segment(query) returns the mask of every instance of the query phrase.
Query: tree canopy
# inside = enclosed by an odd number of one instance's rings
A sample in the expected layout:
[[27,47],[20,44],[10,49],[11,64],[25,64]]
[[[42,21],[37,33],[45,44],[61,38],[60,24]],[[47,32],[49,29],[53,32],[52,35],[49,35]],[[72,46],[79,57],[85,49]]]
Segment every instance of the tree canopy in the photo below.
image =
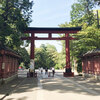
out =
[[73,4],[72,7],[72,9],[70,13],[71,15],[71,21],[72,25],[73,23],[77,26],[80,25],[78,24],[83,22],[84,24],[84,22],[88,24],[88,25],[92,25],[94,21],[94,19],[93,10],[92,10],[95,5],[95,3],[93,1],[89,0],[78,0],[78,2]]
[[26,49],[27,48],[20,48],[19,47],[18,52],[21,57],[20,62],[20,66],[27,68],[29,68],[30,61],[30,57]]
[[23,34],[22,35],[23,29],[27,27],[31,21],[32,8],[33,2],[31,2],[28,0],[0,0],[0,40],[1,44],[6,45],[10,47],[15,50],[16,49],[23,43],[20,39]]

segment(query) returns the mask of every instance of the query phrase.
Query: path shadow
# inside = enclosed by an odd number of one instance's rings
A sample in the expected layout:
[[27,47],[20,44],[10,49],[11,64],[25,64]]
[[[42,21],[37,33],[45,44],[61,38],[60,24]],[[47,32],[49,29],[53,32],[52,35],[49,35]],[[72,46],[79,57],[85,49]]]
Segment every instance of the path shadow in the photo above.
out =
[[[37,82],[38,82],[37,78],[29,78],[23,77],[25,78],[19,77],[21,78],[18,78],[12,81],[7,84],[5,84],[1,86],[0,87],[0,95],[4,95],[0,98],[0,100],[4,100],[6,97],[7,96],[8,96],[14,93],[24,93],[28,91],[29,92],[31,92],[33,88],[37,87]],[[26,100],[27,96],[24,96],[24,97],[17,99],[15,100]],[[13,100],[13,98],[10,98],[10,100]],[[8,98],[7,100],[9,100]]]
[[[86,81],[84,78],[76,77],[78,78],[72,77],[74,78],[69,77],[71,78],[66,78],[62,76],[58,76],[54,78],[44,79],[42,80],[43,88],[44,89],[48,91],[56,91],[63,94],[66,93],[73,93],[86,95],[95,96],[100,96],[100,85],[96,85],[94,81],[94,83],[90,81]],[[79,84],[76,84],[77,83]]]

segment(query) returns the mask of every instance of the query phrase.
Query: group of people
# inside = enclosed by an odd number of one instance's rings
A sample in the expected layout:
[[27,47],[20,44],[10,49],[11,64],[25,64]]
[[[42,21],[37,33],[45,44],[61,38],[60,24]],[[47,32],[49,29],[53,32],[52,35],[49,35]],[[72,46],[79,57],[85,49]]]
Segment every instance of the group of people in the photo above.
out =
[[[48,75],[49,78],[51,76],[51,73],[54,78],[55,70],[53,66],[52,68],[48,69],[49,68],[45,68],[45,75]],[[42,75],[43,71],[43,68],[41,68],[43,67],[39,68]]]

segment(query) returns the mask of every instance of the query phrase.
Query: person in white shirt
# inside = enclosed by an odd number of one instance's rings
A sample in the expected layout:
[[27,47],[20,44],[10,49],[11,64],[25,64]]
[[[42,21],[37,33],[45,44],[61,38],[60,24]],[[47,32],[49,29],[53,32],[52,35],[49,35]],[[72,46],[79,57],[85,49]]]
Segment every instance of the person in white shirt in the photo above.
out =
[[43,74],[43,68],[41,66],[41,74]]

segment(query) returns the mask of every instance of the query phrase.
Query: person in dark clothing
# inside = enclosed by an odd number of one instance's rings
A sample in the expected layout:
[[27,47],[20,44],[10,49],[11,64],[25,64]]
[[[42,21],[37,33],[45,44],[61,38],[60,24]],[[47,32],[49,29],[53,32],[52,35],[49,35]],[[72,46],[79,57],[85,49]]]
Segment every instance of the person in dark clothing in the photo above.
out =
[[54,78],[55,71],[54,67],[52,67],[52,74]]
[[45,68],[45,74],[48,74],[48,68]]

